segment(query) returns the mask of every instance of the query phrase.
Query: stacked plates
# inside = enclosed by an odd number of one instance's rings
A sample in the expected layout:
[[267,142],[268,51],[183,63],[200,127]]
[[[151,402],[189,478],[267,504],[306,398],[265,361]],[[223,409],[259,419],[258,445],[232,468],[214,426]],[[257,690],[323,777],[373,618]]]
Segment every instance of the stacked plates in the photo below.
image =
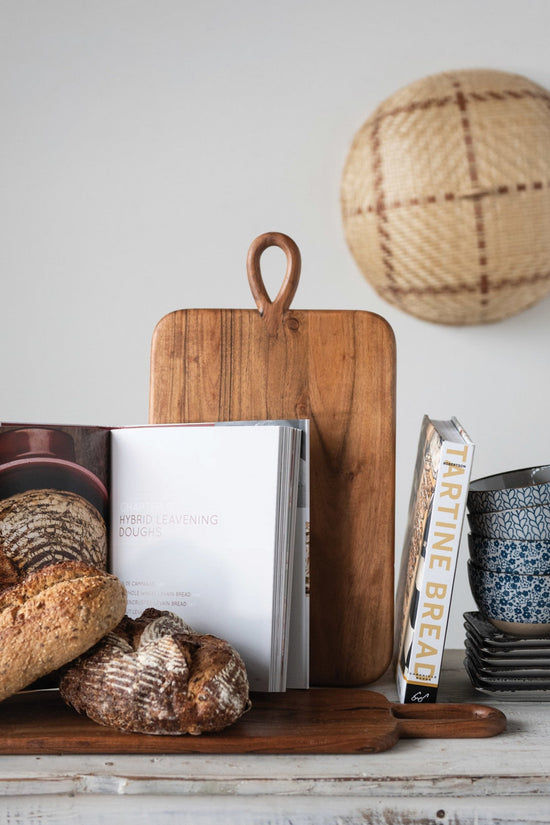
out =
[[504,633],[497,629],[478,612],[466,612],[464,616],[466,658],[465,665],[469,677],[474,687],[480,691],[503,699],[518,700],[548,701],[550,697],[550,638],[522,638]]

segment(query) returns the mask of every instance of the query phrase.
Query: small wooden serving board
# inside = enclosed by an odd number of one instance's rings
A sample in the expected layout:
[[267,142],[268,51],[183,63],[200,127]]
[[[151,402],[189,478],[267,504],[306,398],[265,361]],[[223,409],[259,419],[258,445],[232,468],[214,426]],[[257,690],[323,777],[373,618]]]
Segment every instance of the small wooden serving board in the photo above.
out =
[[167,754],[186,753],[221,754],[225,753],[312,754],[373,753],[389,749],[401,738],[473,738],[493,736],[506,729],[506,717],[498,710],[484,705],[470,704],[452,704],[400,705],[392,703],[379,693],[367,690],[329,688],[305,691],[292,690],[281,694],[257,694],[252,696],[252,708],[233,725],[220,732],[200,735],[164,736],[125,733],[99,725],[66,706],[56,691],[20,694],[0,704],[0,754],[60,754],[83,753]]
[[[300,275],[300,254],[295,242],[281,233],[269,233],[254,240],[248,255],[248,279],[258,310],[202,309],[177,310],[164,317],[155,328],[151,350],[150,423],[161,423],[310,418],[311,476],[310,587],[311,601],[311,684],[351,686],[371,683],[384,673],[391,659],[393,640],[394,507],[395,467],[395,344],[392,329],[382,317],[365,311],[290,310]],[[266,293],[260,270],[260,257],[266,247],[280,246],[287,255],[287,269],[280,291],[273,302]]]

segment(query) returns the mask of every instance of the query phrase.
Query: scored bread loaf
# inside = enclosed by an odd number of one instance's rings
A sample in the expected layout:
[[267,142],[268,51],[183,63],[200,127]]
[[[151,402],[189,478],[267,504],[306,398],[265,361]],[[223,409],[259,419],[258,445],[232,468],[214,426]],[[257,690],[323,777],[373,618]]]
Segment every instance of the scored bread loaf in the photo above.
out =
[[126,609],[126,592],[122,583],[114,576],[82,562],[67,561],[42,568],[27,575],[17,583],[9,586],[0,592],[0,701],[21,690],[36,680],[56,670],[90,648],[120,621]]
[[249,685],[244,664],[240,656],[228,642],[211,635],[195,633],[181,618],[170,612],[149,608],[136,620],[125,617],[121,623],[92,649],[67,668],[60,682],[60,693],[67,704],[99,723],[126,731],[153,734],[198,734],[222,729],[236,721],[249,706]]
[[82,561],[105,570],[107,562],[107,533],[104,519],[95,507],[86,499],[75,493],[50,489],[32,489],[9,496],[0,501],[0,545],[3,551],[21,571],[30,572],[44,566],[69,560]]

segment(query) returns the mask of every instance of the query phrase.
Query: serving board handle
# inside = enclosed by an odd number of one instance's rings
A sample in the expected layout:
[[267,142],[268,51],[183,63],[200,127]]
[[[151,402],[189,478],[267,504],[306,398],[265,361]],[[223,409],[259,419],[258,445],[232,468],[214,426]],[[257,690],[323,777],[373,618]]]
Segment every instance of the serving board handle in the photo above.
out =
[[[298,286],[301,268],[301,258],[299,249],[295,242],[285,234],[276,232],[263,233],[255,239],[250,246],[247,259],[247,271],[250,288],[260,314],[264,320],[270,334],[275,335],[282,321],[284,314],[289,308]],[[276,246],[284,250],[287,260],[287,268],[282,284],[277,295],[273,301],[269,297],[261,274],[260,259],[263,252],[271,246]]]
[[391,713],[398,722],[400,736],[406,738],[473,738],[494,736],[506,728],[506,716],[499,710],[492,707],[478,704],[451,704],[438,703],[412,704],[392,704]]

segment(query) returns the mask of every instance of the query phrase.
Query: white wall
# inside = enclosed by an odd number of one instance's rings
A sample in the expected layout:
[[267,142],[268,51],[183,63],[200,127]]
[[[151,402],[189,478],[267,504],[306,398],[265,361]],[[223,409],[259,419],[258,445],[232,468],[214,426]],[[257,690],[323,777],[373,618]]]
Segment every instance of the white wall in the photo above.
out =
[[[339,207],[340,174],[353,134],[381,100],[410,81],[446,69],[486,67],[521,73],[550,88],[549,0],[410,0],[379,2],[364,0],[282,0],[270,4],[255,0],[0,0],[0,131],[1,419],[69,423],[142,423],[147,420],[149,344],[154,325],[166,312],[183,307],[253,307],[244,269],[248,245],[257,234],[273,229],[289,233],[301,247],[304,268],[294,307],[373,310],[385,316],[395,330],[398,348],[396,554],[399,559],[420,420],[425,411],[435,417],[458,415],[477,442],[474,476],[550,461],[547,424],[550,394],[547,372],[550,332],[548,300],[506,322],[472,328],[441,327],[414,319],[384,303],[361,276],[344,242]],[[462,612],[473,607],[465,575],[467,552],[463,546],[448,644],[462,645]]]

